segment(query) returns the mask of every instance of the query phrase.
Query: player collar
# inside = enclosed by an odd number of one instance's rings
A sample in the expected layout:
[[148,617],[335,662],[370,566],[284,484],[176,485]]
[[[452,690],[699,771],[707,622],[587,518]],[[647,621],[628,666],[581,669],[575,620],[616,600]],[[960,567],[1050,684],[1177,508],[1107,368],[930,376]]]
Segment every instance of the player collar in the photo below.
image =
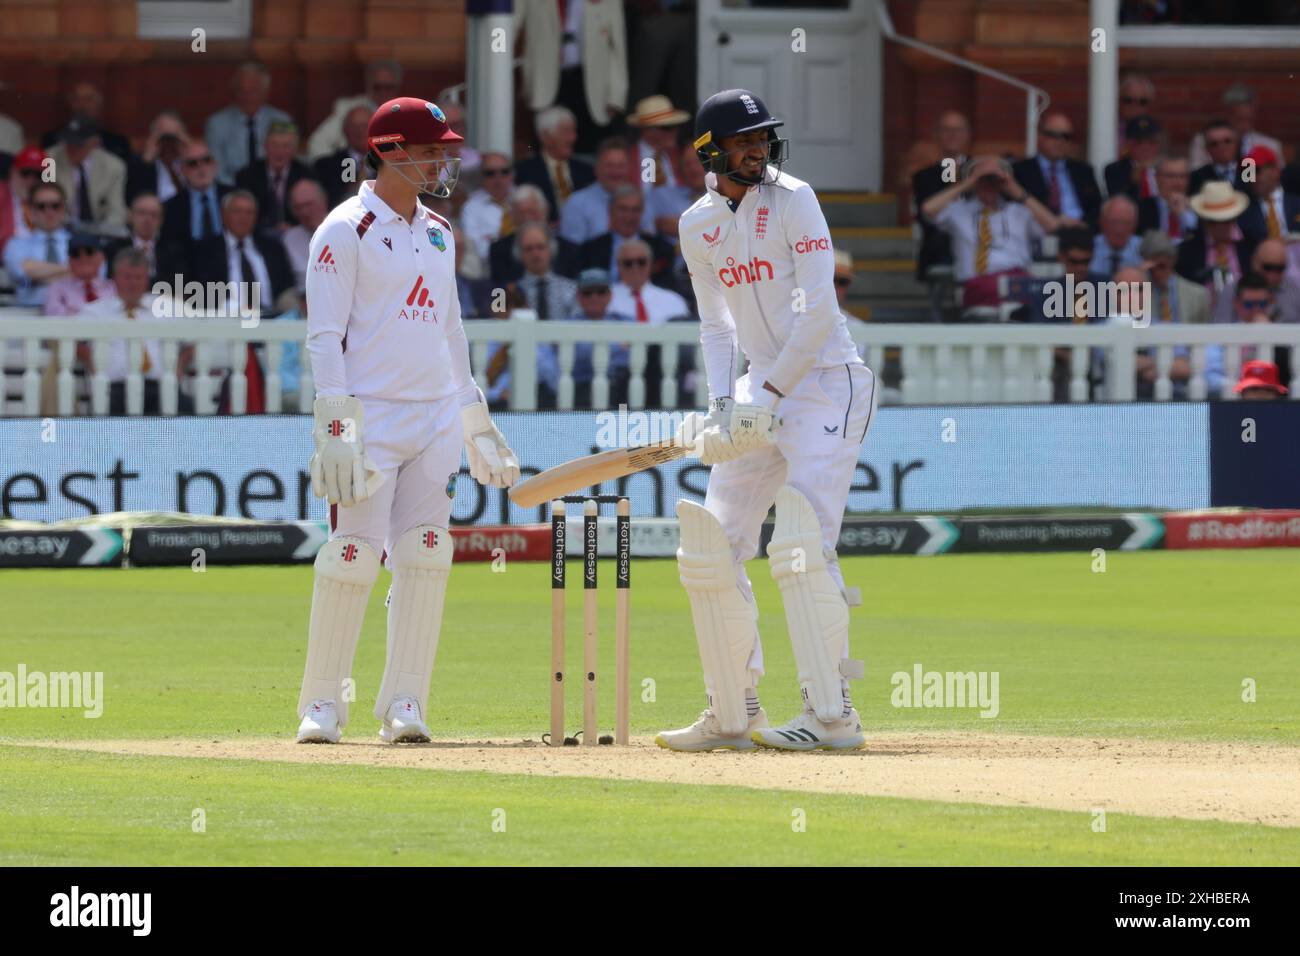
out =
[[[376,223],[385,224],[404,219],[376,194],[371,180],[366,180],[361,184],[358,195],[364,207],[375,216]],[[417,222],[429,221],[428,211],[417,196],[416,207],[413,225]]]

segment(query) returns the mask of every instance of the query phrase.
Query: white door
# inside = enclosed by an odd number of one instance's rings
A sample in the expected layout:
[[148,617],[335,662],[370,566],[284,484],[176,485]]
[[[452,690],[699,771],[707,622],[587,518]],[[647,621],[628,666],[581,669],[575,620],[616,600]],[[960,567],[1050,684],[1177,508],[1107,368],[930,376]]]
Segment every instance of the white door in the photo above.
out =
[[745,0],[698,0],[699,102],[726,88],[744,88],[756,93],[785,125],[778,132],[789,140],[790,158],[785,170],[819,190],[880,190],[882,176],[881,39],[872,0],[841,0],[837,8],[828,0],[818,4],[792,3],[784,7],[739,5]]

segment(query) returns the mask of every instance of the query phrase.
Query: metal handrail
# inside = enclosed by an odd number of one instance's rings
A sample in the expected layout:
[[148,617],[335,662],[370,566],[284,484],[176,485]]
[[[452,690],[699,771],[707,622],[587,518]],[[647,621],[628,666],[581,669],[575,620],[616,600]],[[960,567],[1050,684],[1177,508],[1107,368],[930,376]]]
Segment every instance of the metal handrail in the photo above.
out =
[[950,53],[944,50],[913,38],[897,34],[893,25],[884,0],[876,0],[877,17],[883,36],[901,45],[919,50],[933,57],[968,69],[1026,91],[1027,95],[1026,118],[1027,122],[1025,156],[1033,156],[1037,151],[1037,130],[1038,120],[1050,103],[1050,97],[1045,90],[1002,72]]

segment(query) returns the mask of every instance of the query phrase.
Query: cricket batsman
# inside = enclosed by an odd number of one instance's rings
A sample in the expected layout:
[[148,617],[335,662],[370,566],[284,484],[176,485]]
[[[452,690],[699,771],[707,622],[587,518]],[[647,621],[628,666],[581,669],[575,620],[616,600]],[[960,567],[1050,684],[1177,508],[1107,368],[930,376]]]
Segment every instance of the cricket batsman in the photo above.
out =
[[[712,466],[704,506],[680,500],[679,574],[691,606],[709,704],[692,726],[656,735],[659,746],[684,752],[765,747],[788,750],[855,749],[866,745],[859,718],[851,702],[848,679],[862,676],[862,662],[849,660],[849,606],[859,599],[845,587],[835,550],[850,485],[877,402],[875,377],[859,356],[838,307],[833,285],[834,261],[828,226],[811,186],[781,171],[788,145],[775,132],[782,125],[755,94],[735,88],[715,94],[702,105],[697,118],[695,146],[706,170],[706,193],[679,218],[680,245],[697,297],[710,401],[709,413],[688,415],[679,437],[696,445],[704,464]],[[780,590],[798,672],[803,711],[781,727],[769,727],[755,688],[764,669],[755,602],[744,562],[756,555],[761,525],[773,503],[777,517],[768,552],[771,573]],[[748,371],[740,375],[739,349],[748,361]]]
[[518,460],[490,418],[485,400],[474,380],[456,293],[452,225],[418,202],[423,191],[445,198],[456,187],[460,159],[447,156],[447,145],[461,141],[435,103],[404,96],[381,105],[368,123],[368,161],[377,175],[331,212],[313,236],[307,276],[308,348],[316,387],[314,441],[310,470],[313,492],[331,503],[331,536],[316,558],[306,666],[298,706],[298,742],[337,743],[348,720],[348,680],[368,598],[384,555],[392,577],[387,620],[387,660],[374,711],[385,742],[425,742],[431,738],[424,718],[453,552],[448,525],[463,440],[473,479],[502,489],[518,478]]

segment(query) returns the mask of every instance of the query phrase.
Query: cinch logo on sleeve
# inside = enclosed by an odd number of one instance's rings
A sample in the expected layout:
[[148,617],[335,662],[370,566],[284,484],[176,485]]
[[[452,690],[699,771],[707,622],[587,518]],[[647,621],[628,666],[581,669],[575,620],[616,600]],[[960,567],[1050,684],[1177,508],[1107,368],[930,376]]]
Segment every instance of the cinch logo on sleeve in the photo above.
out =
[[400,318],[416,321],[427,322],[436,322],[435,303],[427,288],[423,287],[423,276],[419,275],[406,300],[406,304],[409,308],[402,309],[399,314]]
[[763,270],[766,269],[766,277],[769,281],[774,278],[774,271],[771,263],[756,257],[747,262],[736,265],[734,258],[728,257],[724,268],[720,269],[718,274],[721,281],[728,289],[740,284],[756,283],[763,280]]
[[337,274],[337,268],[329,246],[328,244],[322,250],[313,269],[318,273],[326,273]]
[[829,239],[825,237],[811,238],[805,235],[802,239],[795,244],[795,253],[802,254],[818,251],[830,251],[831,247]]

